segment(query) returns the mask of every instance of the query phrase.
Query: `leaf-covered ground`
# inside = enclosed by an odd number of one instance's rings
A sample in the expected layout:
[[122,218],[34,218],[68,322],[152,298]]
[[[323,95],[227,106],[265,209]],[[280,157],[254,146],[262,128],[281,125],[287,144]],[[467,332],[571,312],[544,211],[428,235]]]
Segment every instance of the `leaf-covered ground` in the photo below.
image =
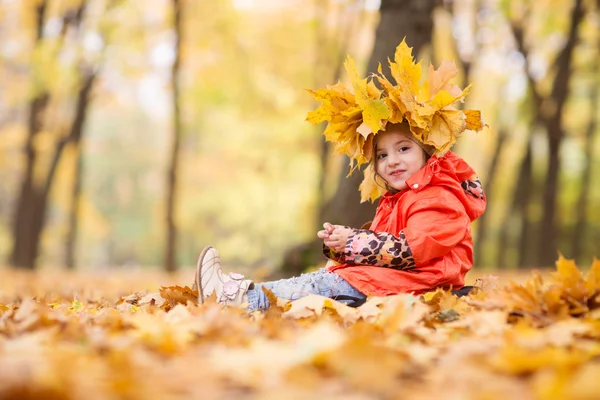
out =
[[582,274],[571,261],[560,259],[555,273],[543,276],[533,273],[519,284],[487,278],[478,282],[480,289],[461,299],[440,290],[418,299],[407,296],[373,298],[356,310],[315,295],[287,305],[284,301],[264,314],[247,315],[242,309],[225,309],[213,302],[198,307],[190,288],[166,285],[174,281],[163,278],[163,288],[156,287],[157,274],[71,275],[54,271],[29,274],[0,269],[0,398],[37,399],[168,399],[186,398],[335,399],[569,399],[597,399],[600,392],[600,262],[595,261],[588,273]]

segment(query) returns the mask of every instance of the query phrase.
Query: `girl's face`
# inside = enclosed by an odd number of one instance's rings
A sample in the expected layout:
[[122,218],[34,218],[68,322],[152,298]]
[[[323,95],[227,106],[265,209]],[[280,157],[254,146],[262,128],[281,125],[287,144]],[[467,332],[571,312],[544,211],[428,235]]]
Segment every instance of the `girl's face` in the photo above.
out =
[[426,153],[422,148],[409,138],[410,133],[404,133],[397,130],[379,133],[376,148],[376,173],[383,178],[391,188],[401,191],[407,188],[406,180],[423,167],[426,162]]

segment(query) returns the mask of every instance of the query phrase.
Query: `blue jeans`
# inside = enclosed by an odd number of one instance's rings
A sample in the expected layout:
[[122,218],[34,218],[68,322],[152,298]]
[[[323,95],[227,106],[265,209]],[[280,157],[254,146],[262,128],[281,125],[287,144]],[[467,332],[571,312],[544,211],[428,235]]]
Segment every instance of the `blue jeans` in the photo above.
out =
[[269,308],[270,304],[265,294],[262,289],[264,287],[273,292],[276,296],[285,300],[289,300],[293,301],[310,294],[315,294],[331,298],[335,298],[338,296],[350,296],[359,299],[364,299],[367,297],[357,290],[341,277],[335,273],[327,271],[324,267],[317,271],[288,279],[284,279],[276,281],[255,284],[253,289],[248,290],[248,311],[252,311],[257,309],[262,310]]

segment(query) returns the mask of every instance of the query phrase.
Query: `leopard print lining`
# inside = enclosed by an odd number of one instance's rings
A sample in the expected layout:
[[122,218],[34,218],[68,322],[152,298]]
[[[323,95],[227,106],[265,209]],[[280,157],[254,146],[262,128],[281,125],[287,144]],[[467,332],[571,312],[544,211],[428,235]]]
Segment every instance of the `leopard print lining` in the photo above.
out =
[[410,248],[402,231],[400,232],[399,237],[383,232],[376,232],[364,229],[351,229],[355,232],[348,239],[343,253],[338,253],[328,248],[324,247],[325,255],[336,261],[352,265],[369,265],[394,269],[405,270],[415,268],[415,262]]
[[461,186],[464,191],[468,194],[476,198],[483,200],[484,196],[483,188],[479,178],[476,177],[474,180],[468,180],[461,182]]
[[342,259],[342,254],[333,249],[332,249],[325,245],[323,245],[323,254],[329,259],[338,262],[343,262]]

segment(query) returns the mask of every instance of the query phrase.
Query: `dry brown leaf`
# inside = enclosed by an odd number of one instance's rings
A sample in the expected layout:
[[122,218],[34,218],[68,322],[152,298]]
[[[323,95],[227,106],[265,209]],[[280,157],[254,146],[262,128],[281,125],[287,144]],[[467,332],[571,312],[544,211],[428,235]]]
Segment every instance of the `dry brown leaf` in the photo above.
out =
[[193,290],[187,286],[171,286],[167,287],[161,287],[159,292],[161,297],[166,301],[161,307],[168,310],[174,307],[178,304],[182,304],[185,305],[189,302],[193,304],[197,304],[198,300],[198,290]]
[[146,305],[161,307],[165,302],[166,301],[161,295],[159,292],[152,292],[154,293],[149,293],[144,296],[140,298],[137,304],[141,306]]
[[490,275],[485,275],[481,278],[477,279],[474,286],[478,289],[476,292],[490,292],[494,291],[498,289],[498,276]]
[[409,362],[406,354],[383,345],[371,329],[351,329],[347,340],[341,346],[334,350],[322,353],[313,358],[312,362],[315,367],[323,372],[328,376],[336,377],[355,390],[367,391],[377,396],[388,396],[399,391],[401,387],[398,377],[402,374],[409,373],[414,366]]
[[4,305],[0,304],[0,315],[1,317],[4,313],[5,312],[9,310],[10,308]]
[[575,349],[570,349],[551,347],[545,347],[535,350],[525,348],[509,343],[507,343],[495,356],[490,359],[490,365],[494,368],[502,372],[517,375],[532,373],[546,368],[559,369],[572,369],[577,368],[582,365],[591,360],[595,355]]
[[385,303],[385,297],[371,297],[362,305],[358,309],[358,314],[361,319],[367,322],[372,323],[381,315],[382,311],[382,307]]
[[470,314],[465,316],[459,320],[451,322],[447,324],[448,328],[456,329],[461,328],[470,332],[477,338],[487,338],[487,337],[500,335],[508,329],[507,320],[507,313],[502,311],[482,311]]
[[263,286],[261,289],[265,294],[270,304],[270,307],[278,310],[282,312],[278,313],[281,314],[288,304],[290,302],[287,300],[285,300],[276,296],[275,295],[272,291],[267,288]]
[[[368,299],[361,307],[355,309],[317,295],[286,304],[271,296],[274,306],[266,314],[254,313],[249,317],[245,310],[218,304],[214,295],[197,308],[193,290],[176,286],[162,288],[162,294],[138,292],[124,297],[126,280],[82,279],[69,274],[61,275],[69,290],[57,291],[59,275],[19,275],[8,270],[0,281],[0,398],[89,398],[90,393],[99,398],[215,398],[240,397],[273,398],[399,398],[418,399],[445,398],[450,392],[457,398],[587,399],[596,396],[600,343],[600,311],[597,297],[599,268],[596,260],[587,274],[580,273],[572,263],[559,258],[555,275],[548,279],[534,273],[522,284],[513,283],[497,289],[485,285],[461,300],[442,290],[424,297],[429,304],[410,294]],[[90,283],[95,293],[85,289]],[[286,318],[279,317],[285,308]]]
[[344,324],[350,324],[355,322],[359,317],[357,310],[346,305],[326,297],[315,295],[309,295],[289,303],[289,308],[281,315],[285,318],[297,319],[315,317],[321,316],[325,310],[331,310],[335,315],[339,316]]

